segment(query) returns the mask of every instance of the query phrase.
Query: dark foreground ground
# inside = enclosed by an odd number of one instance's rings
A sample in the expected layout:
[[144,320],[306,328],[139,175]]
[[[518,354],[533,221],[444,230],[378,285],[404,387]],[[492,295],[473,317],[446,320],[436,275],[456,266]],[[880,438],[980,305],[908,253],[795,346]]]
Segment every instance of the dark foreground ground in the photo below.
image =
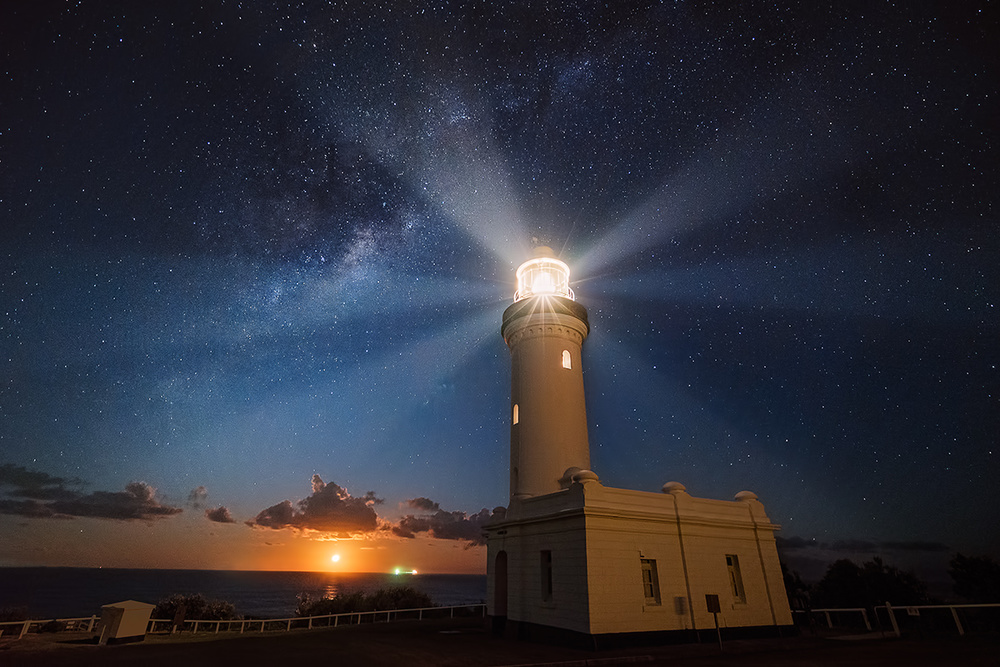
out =
[[629,664],[680,667],[824,667],[828,666],[875,667],[899,666],[915,667],[976,666],[1000,667],[1000,641],[992,637],[882,638],[877,634],[872,638],[800,637],[726,642],[721,653],[718,644],[702,644],[647,647],[594,652],[508,640],[494,636],[485,630],[480,619],[396,623],[237,636],[203,634],[149,637],[143,643],[102,647],[87,642],[90,635],[71,633],[52,635],[31,635],[21,640],[0,639],[0,665],[24,666],[77,665],[173,667],[283,665],[324,663],[340,667],[423,666],[575,665],[586,666]]

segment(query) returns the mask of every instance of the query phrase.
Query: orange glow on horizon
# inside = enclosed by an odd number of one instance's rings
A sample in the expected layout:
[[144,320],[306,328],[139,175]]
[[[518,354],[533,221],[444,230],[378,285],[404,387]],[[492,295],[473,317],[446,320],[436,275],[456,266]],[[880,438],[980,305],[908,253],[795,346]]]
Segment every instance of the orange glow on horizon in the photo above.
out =
[[13,518],[0,516],[0,534],[18,534],[18,542],[38,544],[45,549],[28,557],[9,549],[0,540],[0,561],[6,566],[37,566],[265,571],[333,572],[391,572],[398,568],[432,574],[484,574],[486,569],[485,546],[468,547],[463,541],[427,538],[407,539],[379,538],[336,541],[315,539],[289,531],[250,530],[238,525],[217,525],[185,518],[149,525],[138,523],[123,523],[87,518],[61,522],[34,522],[19,526]]

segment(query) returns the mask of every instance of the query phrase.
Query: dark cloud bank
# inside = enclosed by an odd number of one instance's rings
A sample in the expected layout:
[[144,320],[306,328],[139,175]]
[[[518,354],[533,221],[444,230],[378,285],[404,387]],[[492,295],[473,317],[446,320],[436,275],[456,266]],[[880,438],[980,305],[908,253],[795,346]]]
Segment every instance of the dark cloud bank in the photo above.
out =
[[421,534],[438,539],[466,541],[471,546],[484,544],[482,526],[493,514],[486,509],[471,515],[464,512],[442,510],[437,502],[425,497],[408,500],[408,506],[416,511],[403,517],[396,525],[378,516],[374,507],[384,502],[371,491],[360,497],[353,497],[342,487],[334,483],[325,483],[318,474],[312,477],[313,494],[293,504],[289,499],[262,510],[248,525],[260,528],[309,530],[347,536],[353,536],[387,531],[399,537],[414,538]]
[[849,553],[877,553],[886,551],[901,552],[918,552],[937,553],[950,551],[950,547],[944,543],[938,542],[908,541],[887,541],[879,542],[863,540],[837,540],[830,542],[822,542],[815,540],[808,540],[797,536],[785,537],[776,535],[775,540],[780,552],[799,552],[808,550]]
[[[312,494],[296,502],[285,500],[264,509],[245,524],[255,528],[279,530],[286,529],[317,532],[346,537],[387,533],[404,538],[414,538],[420,535],[440,539],[465,541],[471,546],[484,544],[481,526],[491,518],[491,512],[485,509],[470,515],[464,512],[442,510],[437,502],[423,496],[406,501],[413,513],[405,515],[397,524],[379,517],[375,508],[384,502],[372,490],[357,498],[337,484],[324,482],[318,474],[312,477]],[[85,482],[75,478],[64,478],[10,464],[0,464],[0,513],[31,518],[62,518],[85,517],[124,520],[153,520],[180,514],[184,509],[163,503],[156,498],[156,489],[143,481],[132,481],[120,492],[96,491],[87,494],[81,490]],[[187,507],[203,511],[207,521],[226,524],[237,523],[227,506],[207,507],[208,492],[205,486],[198,486],[187,495]]]
[[97,491],[85,494],[79,488],[83,484],[79,479],[62,478],[10,464],[0,464],[0,513],[35,518],[59,518],[86,517],[125,520],[151,520],[179,514],[183,509],[161,503],[156,498],[156,489],[145,482],[135,480],[126,485],[124,490],[119,492]]

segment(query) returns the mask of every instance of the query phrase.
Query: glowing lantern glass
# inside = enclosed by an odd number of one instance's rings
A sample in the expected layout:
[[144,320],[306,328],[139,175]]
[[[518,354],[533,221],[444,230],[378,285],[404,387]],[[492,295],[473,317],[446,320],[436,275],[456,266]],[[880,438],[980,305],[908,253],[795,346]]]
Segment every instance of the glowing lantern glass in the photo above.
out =
[[547,248],[538,248],[536,252],[536,257],[522,264],[517,270],[517,290],[514,296],[515,302],[536,296],[558,296],[576,300],[569,286],[569,267],[563,262],[550,256],[552,251]]

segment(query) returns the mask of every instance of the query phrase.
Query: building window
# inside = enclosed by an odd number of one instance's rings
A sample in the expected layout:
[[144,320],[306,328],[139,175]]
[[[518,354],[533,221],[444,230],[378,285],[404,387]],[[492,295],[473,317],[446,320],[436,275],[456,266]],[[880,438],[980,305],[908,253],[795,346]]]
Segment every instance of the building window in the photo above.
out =
[[512,422],[515,426],[519,421],[519,409],[517,404],[514,404],[512,411]]
[[731,590],[735,603],[746,603],[745,592],[740,569],[738,556],[734,555],[726,555],[726,560]]
[[648,605],[659,605],[661,601],[656,564],[656,561],[651,559],[640,559],[641,564],[642,580],[645,602]]
[[550,601],[552,598],[553,587],[552,582],[552,552],[549,550],[544,550],[540,552],[540,590],[543,601]]
[[562,367],[565,369],[572,369],[572,362],[571,355],[569,350],[563,350],[562,355]]

